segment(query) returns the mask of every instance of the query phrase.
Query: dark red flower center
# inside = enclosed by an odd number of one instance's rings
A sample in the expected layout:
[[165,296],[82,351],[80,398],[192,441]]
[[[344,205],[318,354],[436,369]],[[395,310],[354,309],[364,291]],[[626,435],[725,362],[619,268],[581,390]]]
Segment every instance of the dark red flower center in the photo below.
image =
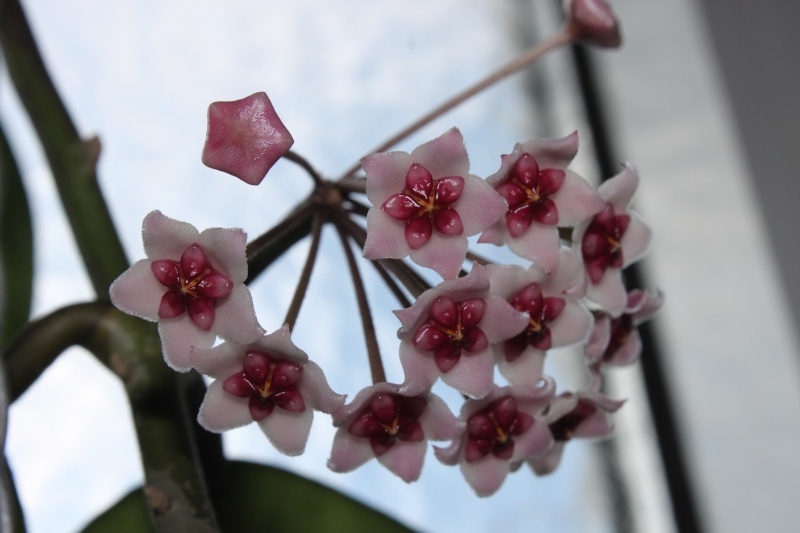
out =
[[409,442],[421,442],[424,438],[424,433],[419,419],[427,406],[427,399],[423,397],[408,397],[397,394],[385,393],[376,393],[370,400],[368,404],[348,428],[349,433],[359,437],[368,438],[372,449],[376,456],[380,456],[387,452],[395,443],[397,439]]
[[607,268],[622,268],[623,262],[623,252],[621,246],[621,242],[630,222],[630,216],[624,214],[616,215],[613,205],[608,203],[603,211],[594,216],[583,237],[582,244],[582,253],[587,272],[591,281],[596,284],[600,282]]
[[188,311],[190,317],[197,326],[204,330],[209,331],[214,321],[216,301],[229,295],[233,288],[233,283],[229,278],[215,270],[211,265],[203,248],[198,243],[193,243],[183,253],[180,261],[168,260],[154,260],[151,265],[151,269],[158,282],[170,289],[162,296],[158,312],[159,318],[164,319],[177,317]]
[[560,315],[566,304],[564,299],[556,297],[544,297],[541,288],[537,283],[533,282],[522,289],[510,302],[513,307],[519,311],[527,312],[530,316],[529,323],[525,330],[516,336],[504,342],[504,352],[507,362],[515,361],[529,345],[538,350],[549,350],[552,346],[552,338],[549,324]]
[[573,410],[567,413],[559,419],[549,425],[549,428],[555,440],[563,442],[570,440],[573,436],[579,425],[595,413],[597,409],[595,405],[589,401],[580,399]]
[[252,418],[256,421],[262,420],[271,414],[276,406],[288,411],[297,413],[305,411],[305,404],[302,396],[298,388],[298,383],[302,376],[303,369],[302,365],[283,360],[276,354],[265,354],[249,350],[245,355],[243,361],[243,370],[227,378],[223,383],[223,390],[235,396],[242,398],[249,398],[249,408]]
[[530,416],[518,411],[516,400],[511,396],[505,396],[493,402],[486,407],[470,416],[467,421],[467,441],[465,451],[465,458],[467,462],[476,462],[490,453],[499,459],[509,460],[513,454],[514,448],[514,438],[527,431],[534,423],[534,419]]
[[507,201],[509,207],[506,217],[507,228],[512,237],[519,237],[528,229],[533,221],[546,225],[556,225],[558,221],[558,210],[556,204],[549,198],[561,188],[566,176],[565,171],[558,169],[540,169],[536,160],[529,152],[523,152],[511,168],[507,178],[496,187],[497,192]]
[[402,192],[391,196],[383,203],[382,208],[390,217],[405,222],[405,237],[410,248],[417,249],[424,245],[431,237],[434,229],[445,235],[460,235],[463,231],[462,221],[458,213],[451,205],[459,199],[464,187],[464,178],[459,176],[448,176],[434,180],[430,172],[417,162],[411,165],[406,177],[406,187]]
[[482,299],[472,299],[457,304],[447,297],[441,296],[435,300],[431,306],[428,319],[419,329],[413,339],[413,344],[421,350],[433,352],[436,365],[441,372],[445,373],[452,369],[458,362],[463,350],[473,353],[483,350],[488,346],[488,341],[485,335],[478,325],[483,317],[486,307],[486,301]]
[[610,327],[610,336],[608,345],[603,355],[602,360],[607,362],[611,360],[615,354],[628,340],[635,327],[633,315],[626,313],[617,318],[611,318]]

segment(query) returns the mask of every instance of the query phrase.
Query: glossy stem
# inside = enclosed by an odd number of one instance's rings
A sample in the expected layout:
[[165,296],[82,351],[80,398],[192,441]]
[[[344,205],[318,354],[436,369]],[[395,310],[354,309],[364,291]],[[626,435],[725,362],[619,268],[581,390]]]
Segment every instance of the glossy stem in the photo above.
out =
[[316,185],[321,185],[324,180],[308,161],[306,159],[295,152],[290,150],[282,157],[298,165],[306,171],[313,179]]
[[354,254],[348,239],[347,231],[341,222],[342,218],[346,218],[346,215],[342,214],[334,220],[335,224],[341,241],[353,282],[355,292],[361,318],[372,378],[373,384],[385,382],[386,378],[381,358],[372,316],[361,276],[358,269]]
[[[566,24],[557,34],[527,50],[515,59],[472,86],[457,94],[393,136],[369,153],[384,152],[442,115],[499,81],[533,64],[545,54],[550,51],[574,40],[575,36],[570,26]],[[344,173],[342,178],[351,177],[359,168],[361,164],[355,164]]]
[[284,323],[288,326],[290,330],[293,330],[303,301],[304,301],[315,262],[318,255],[318,251],[321,235],[322,226],[324,221],[323,215],[318,211],[313,218],[311,235],[312,237],[307,259],[302,270],[294,296],[287,313]]
[[248,265],[248,276],[245,283],[249,284],[262,273],[277,259],[295,244],[310,233],[315,204],[312,195],[300,204],[284,219],[268,231],[249,243],[246,250]]
[[[380,259],[376,261],[381,264],[384,268],[395,276],[415,298],[427,290],[431,288],[430,284],[426,281],[411,267],[401,260],[397,259]],[[346,218],[341,222],[356,242],[363,248],[366,241],[366,230],[362,227],[348,218]]]
[[0,40],[10,77],[38,135],[54,177],[59,194],[93,287],[99,298],[107,299],[109,286],[118,275],[128,268],[129,264],[97,181],[96,166],[100,151],[100,144],[97,138],[85,140],[81,139],[46,69],[19,0],[4,0],[0,5]]

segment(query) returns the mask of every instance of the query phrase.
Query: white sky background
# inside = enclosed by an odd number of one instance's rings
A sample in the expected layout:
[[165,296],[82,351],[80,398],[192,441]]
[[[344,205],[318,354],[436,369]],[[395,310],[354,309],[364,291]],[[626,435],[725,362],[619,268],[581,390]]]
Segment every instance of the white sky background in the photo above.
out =
[[[295,139],[295,149],[324,174],[335,176],[390,134],[514,55],[506,13],[490,0],[386,3],[350,0],[333,3],[230,0],[103,2],[96,0],[30,0],[25,3],[48,66],[82,135],[99,134],[103,145],[99,169],[101,182],[131,260],[141,258],[140,221],[153,208],[199,227],[242,227],[253,237],[267,229],[310,189],[310,180],[291,163],[279,163],[259,188],[200,165],[208,102],[237,99],[265,89]],[[669,301],[660,320],[669,352],[702,503],[715,531],[780,530],[800,517],[775,494],[797,492],[800,464],[791,454],[800,432],[779,406],[798,405],[794,346],[747,183],[717,89],[687,1],[658,0],[643,6],[629,0],[616,2],[628,47],[605,56],[621,131],[622,155],[638,165],[643,177],[638,205],[656,232],[650,266]],[[70,533],[141,481],[137,447],[120,384],[87,354],[73,350],[61,358],[11,410],[7,454],[14,469],[31,533]],[[426,531],[611,531],[603,518],[602,481],[584,446],[571,446],[560,471],[544,480],[518,471],[493,499],[477,499],[455,468],[443,467],[430,454],[420,482],[408,486],[373,462],[350,475],[333,474],[324,467],[333,431],[321,416],[317,418],[305,456],[287,459],[275,453],[255,427],[231,432],[224,442],[233,456],[280,464],[352,493]],[[7,83],[1,80],[0,111],[33,196],[37,244],[36,314],[92,298],[45,164]],[[294,338],[324,369],[334,390],[352,395],[370,379],[349,277],[332,232],[328,231]],[[493,174],[502,154],[537,131],[517,82],[505,83],[446,116],[401,146],[406,151],[456,125],[464,133],[474,174]],[[281,324],[307,248],[301,245],[253,287],[259,320],[270,332]],[[394,348],[394,301],[369,275],[372,305],[386,360]],[[645,401],[634,388],[620,390],[632,415]],[[402,378],[398,362],[386,361],[390,381]],[[669,37],[680,27],[681,37],[664,46],[657,36]],[[559,136],[583,126],[568,123]],[[760,491],[746,490],[757,479]]]

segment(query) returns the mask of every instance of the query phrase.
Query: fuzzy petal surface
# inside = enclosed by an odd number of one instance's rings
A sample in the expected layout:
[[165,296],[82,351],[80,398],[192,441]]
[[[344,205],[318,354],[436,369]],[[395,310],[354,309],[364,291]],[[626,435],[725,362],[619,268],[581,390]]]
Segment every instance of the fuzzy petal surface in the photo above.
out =
[[195,325],[185,312],[182,316],[160,321],[158,327],[159,334],[161,338],[163,354],[166,362],[170,367],[179,372],[186,372],[192,368],[192,350],[210,348],[214,343],[215,333],[202,330]]
[[167,289],[159,283],[153,274],[151,268],[152,261],[145,259],[136,262],[113,282],[109,290],[111,301],[116,307],[126,313],[149,321],[156,322],[160,320],[158,314],[160,300]]
[[248,399],[233,396],[224,391],[222,387],[222,381],[218,380],[213,382],[208,386],[206,394],[199,410],[198,421],[202,427],[209,431],[218,433],[247,425],[253,421],[248,410]]
[[289,456],[301,455],[305,449],[313,419],[313,410],[308,408],[304,411],[299,413],[289,412],[277,407],[270,415],[258,423],[261,430],[273,446],[282,453]]

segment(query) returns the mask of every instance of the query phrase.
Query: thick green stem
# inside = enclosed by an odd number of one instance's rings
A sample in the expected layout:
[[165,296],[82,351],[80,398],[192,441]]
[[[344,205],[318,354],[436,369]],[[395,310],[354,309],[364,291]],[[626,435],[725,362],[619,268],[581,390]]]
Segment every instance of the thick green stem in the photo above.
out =
[[115,278],[129,266],[128,262],[99,187],[95,169],[100,149],[99,141],[95,138],[84,141],[80,137],[48,74],[22,8],[18,0],[4,0],[0,5],[0,39],[10,77],[39,137],[51,169],[68,219],[95,291],[100,299],[108,299],[108,287]]
[[[17,398],[61,352],[74,345],[84,346],[122,380],[131,406],[142,458],[146,483],[145,489],[152,522],[157,532],[214,532],[218,529],[205,484],[205,476],[194,437],[194,413],[188,413],[184,393],[187,384],[179,384],[179,377],[164,365],[156,324],[123,314],[104,301],[74,305],[57,311],[30,324],[5,353],[11,398]],[[196,373],[192,379],[201,380]]]

